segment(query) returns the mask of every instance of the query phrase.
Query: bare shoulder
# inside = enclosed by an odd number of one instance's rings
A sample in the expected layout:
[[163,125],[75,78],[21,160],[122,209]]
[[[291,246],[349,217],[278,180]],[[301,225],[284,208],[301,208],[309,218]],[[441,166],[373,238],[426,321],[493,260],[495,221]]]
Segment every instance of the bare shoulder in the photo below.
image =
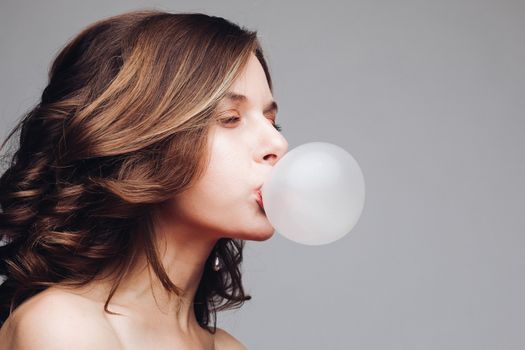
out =
[[236,338],[226,331],[220,328],[216,328],[215,339],[214,337],[215,347],[216,350],[247,350],[247,348]]
[[39,349],[43,350],[50,349],[117,349],[121,348],[118,339],[110,325],[97,307],[80,296],[58,289],[50,288],[28,299],[13,311],[0,330],[0,350],[13,350],[22,349],[26,350]]

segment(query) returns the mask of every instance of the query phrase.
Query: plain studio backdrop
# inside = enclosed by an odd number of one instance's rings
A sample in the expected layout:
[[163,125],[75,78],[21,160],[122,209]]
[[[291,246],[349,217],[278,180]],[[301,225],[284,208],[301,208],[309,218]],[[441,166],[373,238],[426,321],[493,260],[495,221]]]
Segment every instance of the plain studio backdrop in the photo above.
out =
[[229,331],[251,349],[408,349],[412,350],[490,349],[521,350],[525,348],[525,154],[525,2],[517,0],[373,1],[369,0],[306,2],[260,1],[38,1],[2,0],[0,7],[0,135],[3,139],[21,115],[36,103],[45,85],[50,63],[62,46],[85,26],[101,18],[134,9],[151,8],[173,12],[192,11],[221,16],[259,32],[275,83],[274,96],[281,108],[278,118],[290,148],[312,141],[332,142],[348,150],[361,165],[366,180],[366,200],[361,218],[355,228],[341,240],[325,246],[312,247],[296,244],[277,234],[266,242],[247,242],[243,268],[246,291],[254,297],[238,310],[218,313],[218,326]]

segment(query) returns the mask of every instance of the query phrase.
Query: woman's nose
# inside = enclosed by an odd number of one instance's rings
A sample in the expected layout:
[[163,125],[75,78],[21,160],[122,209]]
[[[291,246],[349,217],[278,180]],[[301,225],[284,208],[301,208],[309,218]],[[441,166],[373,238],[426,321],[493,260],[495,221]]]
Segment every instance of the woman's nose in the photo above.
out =
[[288,149],[288,143],[286,139],[279,131],[276,131],[267,136],[262,140],[262,145],[260,148],[260,154],[262,161],[268,163],[273,166],[276,162],[282,158]]

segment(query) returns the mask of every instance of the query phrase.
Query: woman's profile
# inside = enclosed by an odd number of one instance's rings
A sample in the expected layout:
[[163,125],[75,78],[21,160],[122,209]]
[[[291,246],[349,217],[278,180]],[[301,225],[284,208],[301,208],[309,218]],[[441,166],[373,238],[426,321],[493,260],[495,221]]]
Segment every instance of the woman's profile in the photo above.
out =
[[6,167],[0,178],[0,274],[6,279],[0,286],[0,350],[13,349],[246,349],[233,335],[216,327],[216,311],[239,307],[252,297],[244,292],[240,267],[245,240],[265,241],[275,233],[265,214],[258,191],[277,161],[287,152],[288,144],[275,121],[277,111],[270,74],[256,33],[222,18],[199,13],[170,13],[153,10],[140,10],[105,18],[85,28],[56,55],[49,73],[49,80],[38,103],[19,122],[2,145],[3,151],[16,134],[18,142],[4,157]]

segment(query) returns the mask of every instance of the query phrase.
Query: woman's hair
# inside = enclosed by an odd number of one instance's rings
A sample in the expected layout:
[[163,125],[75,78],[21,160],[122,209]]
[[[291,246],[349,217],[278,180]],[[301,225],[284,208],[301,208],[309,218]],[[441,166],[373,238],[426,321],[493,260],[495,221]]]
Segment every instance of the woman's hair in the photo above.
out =
[[[103,19],[85,28],[60,51],[51,66],[48,83],[35,107],[25,114],[2,144],[1,149],[19,131],[19,143],[14,151],[4,156],[6,169],[0,178],[0,274],[6,279],[0,286],[0,327],[17,306],[30,297],[52,285],[82,286],[99,276],[103,270],[116,277],[103,309],[108,313],[108,304],[123,277],[134,266],[139,246],[144,250],[147,260],[167,291],[180,295],[181,290],[171,282],[161,263],[154,240],[155,216],[162,204],[189,188],[204,173],[209,159],[207,136],[219,101],[246,64],[251,54],[255,54],[264,70],[271,91],[271,79],[256,32],[245,29],[222,18],[199,13],[168,13],[155,10],[139,10]],[[252,296],[245,294],[242,284],[240,266],[244,241],[220,237],[208,258],[195,296],[193,308],[200,326],[214,333],[216,328],[216,311],[239,307]],[[215,273],[210,266],[215,253],[223,260],[223,268]],[[213,315],[214,323],[212,330],[208,325]]]

